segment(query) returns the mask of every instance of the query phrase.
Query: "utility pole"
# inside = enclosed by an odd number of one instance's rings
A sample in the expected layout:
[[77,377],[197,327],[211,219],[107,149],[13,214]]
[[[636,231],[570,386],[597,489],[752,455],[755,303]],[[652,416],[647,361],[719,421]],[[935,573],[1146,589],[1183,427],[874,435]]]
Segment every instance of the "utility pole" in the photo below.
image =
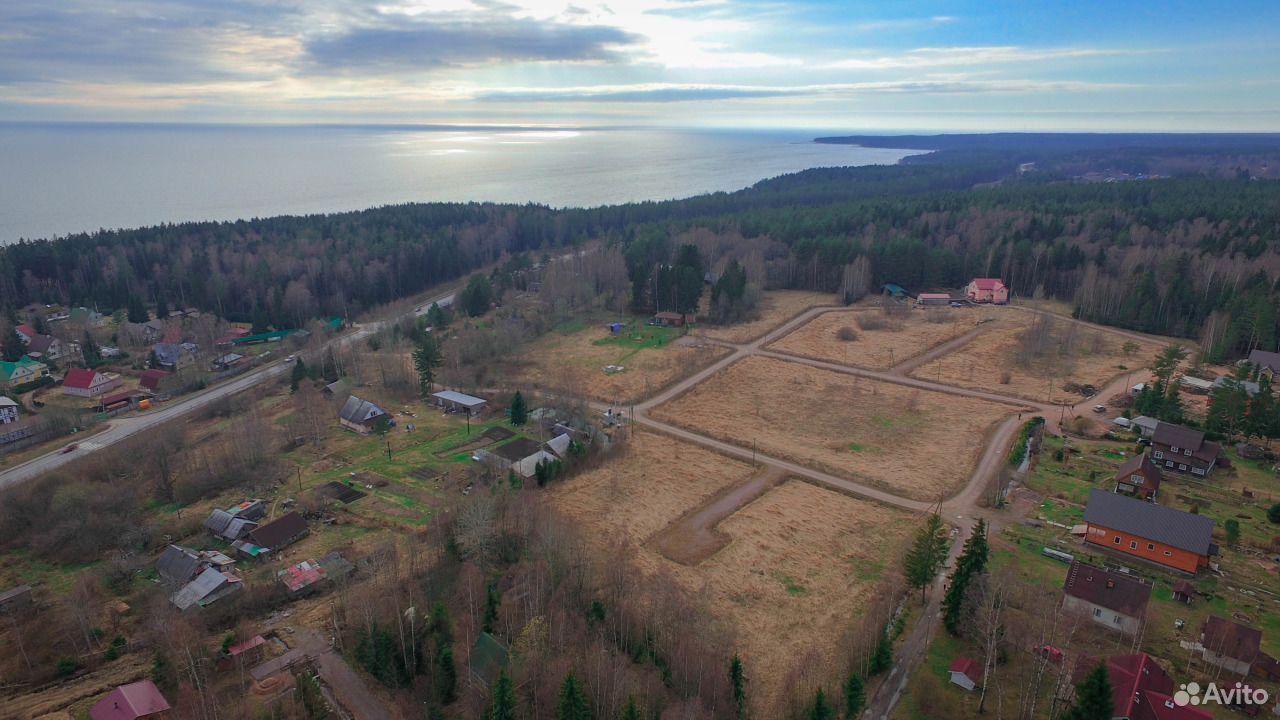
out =
[[389,438],[384,438],[386,445],[387,456],[389,461],[392,459],[392,453]]
[[301,467],[300,466],[296,466],[296,474],[298,486],[298,492],[300,496],[302,492]]

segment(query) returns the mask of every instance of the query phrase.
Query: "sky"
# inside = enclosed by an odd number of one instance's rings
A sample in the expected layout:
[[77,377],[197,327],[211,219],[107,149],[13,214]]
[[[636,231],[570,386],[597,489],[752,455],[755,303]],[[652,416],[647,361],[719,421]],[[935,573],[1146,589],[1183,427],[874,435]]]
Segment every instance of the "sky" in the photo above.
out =
[[3,0],[0,4],[0,121],[408,124],[482,124],[536,126],[644,126],[841,129],[850,131],[1011,130],[1280,131],[1280,4],[1272,0],[1157,0],[779,1],[769,0],[426,0]]

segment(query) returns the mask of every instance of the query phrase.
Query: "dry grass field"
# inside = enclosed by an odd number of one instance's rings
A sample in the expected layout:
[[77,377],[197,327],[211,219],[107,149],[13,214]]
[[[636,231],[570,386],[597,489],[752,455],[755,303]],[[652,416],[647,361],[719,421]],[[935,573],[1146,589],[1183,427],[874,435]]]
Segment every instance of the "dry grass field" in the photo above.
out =
[[[768,346],[770,350],[872,370],[886,370],[980,326],[980,321],[998,316],[998,310],[983,307],[958,309],[942,307],[925,310],[912,310],[905,314],[899,326],[863,328],[860,322],[870,326],[884,315],[879,309],[864,308],[832,311],[821,315]],[[840,335],[843,328],[851,328],[855,340],[843,340]]]
[[[1052,320],[1050,348],[1038,358],[1026,352],[1027,342],[1024,338],[1035,317],[1027,313],[1014,313],[1009,317],[1019,325],[997,328],[976,338],[955,351],[921,366],[910,374],[915,377],[960,387],[979,389],[1042,402],[1068,401],[1074,403],[1083,400],[1081,393],[1063,389],[1067,383],[1090,384],[1100,388],[1116,377],[1131,372],[1138,376],[1162,347],[1156,343],[1132,341],[1125,337],[1061,319]],[[1131,342],[1128,353],[1124,347]]]
[[763,453],[871,484],[914,499],[931,500],[955,490],[966,480],[982,446],[982,433],[1010,410],[995,403],[908,388],[773,359],[752,357],[726,368],[684,395],[653,410],[653,417],[749,448],[754,444]]
[[[521,362],[514,364],[507,376],[513,386],[527,386],[578,395],[585,394],[598,401],[622,404],[638,401],[729,354],[730,350],[708,344],[698,347],[691,338],[678,339],[674,332],[659,346],[647,341],[644,347],[631,348],[612,342],[602,344],[598,342],[608,337],[608,332],[601,323],[570,333],[552,332],[533,342],[522,354]],[[621,364],[626,371],[610,375],[604,372],[604,366]]]
[[781,290],[766,293],[762,299],[758,319],[726,326],[700,325],[698,332],[710,338],[733,343],[744,343],[754,341],[797,315],[814,306],[837,304],[837,299],[833,294],[808,291]]

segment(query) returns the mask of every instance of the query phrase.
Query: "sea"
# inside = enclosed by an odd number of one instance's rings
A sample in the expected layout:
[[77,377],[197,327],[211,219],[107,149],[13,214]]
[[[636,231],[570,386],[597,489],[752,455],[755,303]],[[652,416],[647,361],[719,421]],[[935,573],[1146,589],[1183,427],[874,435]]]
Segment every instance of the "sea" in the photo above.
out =
[[711,192],[739,190],[767,178],[817,167],[892,164],[915,151],[812,143],[813,132],[631,128],[585,129],[389,126],[285,126],[101,124],[0,124],[0,244],[91,231],[201,220],[230,220],[288,214],[324,213],[411,202],[446,201],[486,201],[580,207],[680,198]]

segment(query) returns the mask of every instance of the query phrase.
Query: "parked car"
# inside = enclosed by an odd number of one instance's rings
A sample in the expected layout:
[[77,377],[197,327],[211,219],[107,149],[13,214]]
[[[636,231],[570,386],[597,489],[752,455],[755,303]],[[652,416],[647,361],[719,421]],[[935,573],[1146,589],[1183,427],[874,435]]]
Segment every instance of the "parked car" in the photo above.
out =
[[1092,410],[1096,413],[1105,413],[1107,409],[1104,405],[1094,405]]

